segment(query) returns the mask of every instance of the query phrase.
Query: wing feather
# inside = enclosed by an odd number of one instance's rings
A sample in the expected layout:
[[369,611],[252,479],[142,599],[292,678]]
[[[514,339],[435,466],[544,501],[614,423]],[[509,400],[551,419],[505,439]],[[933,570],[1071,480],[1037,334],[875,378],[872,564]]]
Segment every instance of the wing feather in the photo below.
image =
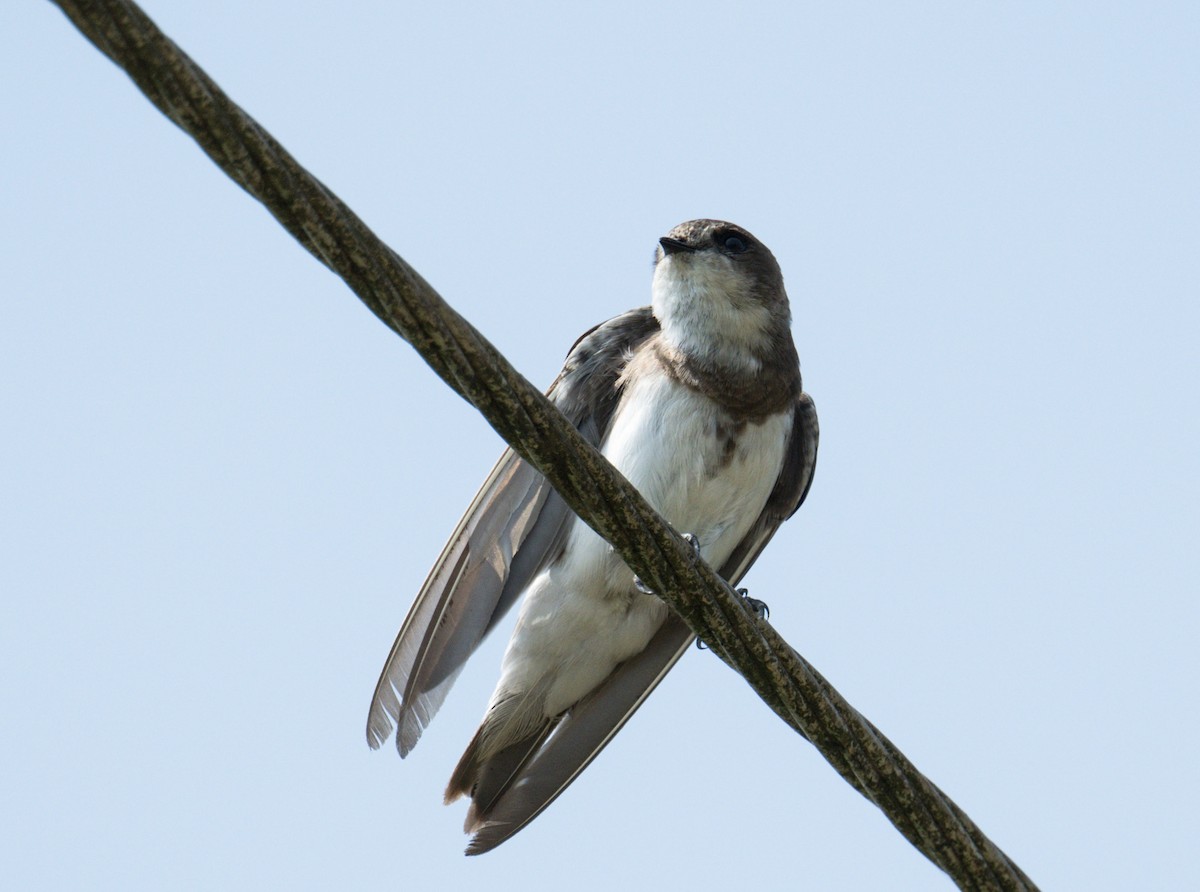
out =
[[[377,749],[398,725],[397,743],[402,755],[407,755],[442,703],[449,688],[468,657],[511,602],[505,603],[507,564],[536,527],[551,489],[543,477],[510,450],[506,450],[472,503],[437,560],[403,624],[382,671],[371,706],[368,722],[368,742]],[[554,537],[551,530],[538,533],[536,543],[543,546]],[[527,564],[537,564],[537,556],[530,555]]]
[[[397,636],[377,684],[368,717],[367,740],[376,749],[397,729],[397,746],[402,756],[408,755],[436,713],[465,662],[525,588],[560,547],[574,515],[540,473],[509,449],[503,454],[460,521],[419,592]],[[619,398],[618,377],[626,355],[659,327],[648,307],[625,313],[590,330],[577,341],[547,395],[591,443],[599,444],[607,430]]]

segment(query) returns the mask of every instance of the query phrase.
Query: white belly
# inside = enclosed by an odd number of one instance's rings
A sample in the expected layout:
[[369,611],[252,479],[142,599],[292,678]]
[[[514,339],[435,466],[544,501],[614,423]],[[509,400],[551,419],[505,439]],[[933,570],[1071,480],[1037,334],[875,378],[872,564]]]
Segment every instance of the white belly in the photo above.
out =
[[[631,381],[601,451],[679,532],[696,535],[703,558],[717,568],[726,560],[760,514],[780,472],[792,424],[791,412],[736,430],[731,420],[709,399],[680,385],[658,368]],[[562,559],[543,572],[530,585],[504,663],[502,678],[492,702],[515,690],[529,690],[535,680],[552,676],[544,714],[557,715],[594,688],[622,661],[643,650],[666,616],[666,605],[657,598],[636,592],[632,573],[605,540],[577,519],[570,530]]]
[[627,394],[602,451],[677,531],[697,536],[704,559],[719,568],[758,517],[780,474],[792,423],[791,413],[772,417],[761,424],[747,424],[737,431],[729,417],[706,397],[681,386],[661,372],[641,377],[634,393]]

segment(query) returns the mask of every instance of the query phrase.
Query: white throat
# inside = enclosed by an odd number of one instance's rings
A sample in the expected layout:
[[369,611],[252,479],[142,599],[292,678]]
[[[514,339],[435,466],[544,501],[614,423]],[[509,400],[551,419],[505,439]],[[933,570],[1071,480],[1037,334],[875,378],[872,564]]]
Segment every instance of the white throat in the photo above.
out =
[[705,357],[723,366],[754,372],[761,370],[761,362],[757,357],[769,333],[772,322],[769,310],[759,301],[747,295],[745,276],[723,257],[685,255],[662,258],[655,268],[652,290],[652,307],[666,342],[689,355]]

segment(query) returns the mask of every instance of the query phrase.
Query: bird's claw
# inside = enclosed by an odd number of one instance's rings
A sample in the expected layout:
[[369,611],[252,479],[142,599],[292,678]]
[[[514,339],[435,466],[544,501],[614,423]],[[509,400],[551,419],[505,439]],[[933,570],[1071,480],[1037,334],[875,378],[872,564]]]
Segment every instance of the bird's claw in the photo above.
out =
[[[749,597],[747,588],[739,588],[734,591],[742,598],[746,605],[756,616],[759,620],[766,620],[769,616],[769,608],[766,602]],[[697,638],[696,645],[699,650],[709,649],[702,639]]]
[[747,588],[736,589],[736,593],[741,596],[745,603],[756,616],[759,620],[766,620],[770,617],[769,607],[766,602],[753,598],[749,597]]

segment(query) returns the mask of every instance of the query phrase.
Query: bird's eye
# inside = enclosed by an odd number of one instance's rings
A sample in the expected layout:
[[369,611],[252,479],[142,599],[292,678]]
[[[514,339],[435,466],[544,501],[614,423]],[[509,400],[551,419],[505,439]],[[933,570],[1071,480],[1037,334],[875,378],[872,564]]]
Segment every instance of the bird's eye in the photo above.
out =
[[726,234],[718,238],[718,244],[722,245],[724,250],[731,254],[738,254],[743,253],[748,250],[748,243],[742,238],[733,234]]

